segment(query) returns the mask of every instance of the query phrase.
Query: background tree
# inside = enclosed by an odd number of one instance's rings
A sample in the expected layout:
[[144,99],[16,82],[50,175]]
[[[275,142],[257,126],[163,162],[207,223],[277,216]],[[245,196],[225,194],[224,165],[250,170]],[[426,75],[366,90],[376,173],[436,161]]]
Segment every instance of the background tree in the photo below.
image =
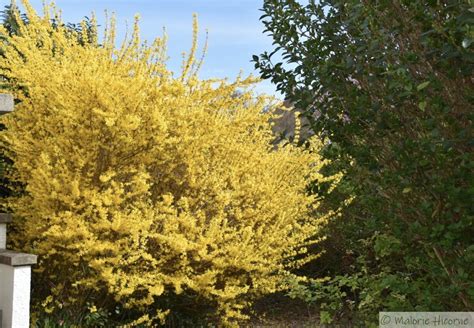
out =
[[[334,315],[347,305],[374,321],[378,310],[472,310],[474,297],[473,270],[474,249],[473,242],[473,145],[472,122],[473,117],[474,9],[472,1],[451,0],[441,1],[369,1],[311,0],[303,3],[293,0],[264,0],[262,19],[266,31],[274,40],[275,49],[252,58],[263,79],[270,79],[295,107],[304,110],[314,131],[325,136],[330,142],[325,150],[325,157],[337,160],[328,171],[338,167],[348,172],[334,199],[356,196],[352,205],[345,209],[343,218],[330,224],[326,262],[327,270],[314,272],[315,276],[333,275],[329,283],[318,283],[298,294],[312,300],[317,296]],[[324,312],[326,320],[331,320],[331,316]]]

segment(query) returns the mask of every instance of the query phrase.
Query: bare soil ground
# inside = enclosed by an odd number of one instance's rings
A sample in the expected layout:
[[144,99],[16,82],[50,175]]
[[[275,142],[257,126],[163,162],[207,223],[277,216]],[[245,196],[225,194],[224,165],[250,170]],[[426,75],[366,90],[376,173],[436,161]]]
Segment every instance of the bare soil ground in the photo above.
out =
[[243,327],[262,328],[281,328],[285,327],[294,328],[309,328],[322,327],[319,321],[319,312],[317,306],[309,306],[303,302],[298,300],[293,300],[283,295],[271,295],[271,297],[264,298],[255,303],[253,309],[254,309],[252,317],[250,321],[246,323]]

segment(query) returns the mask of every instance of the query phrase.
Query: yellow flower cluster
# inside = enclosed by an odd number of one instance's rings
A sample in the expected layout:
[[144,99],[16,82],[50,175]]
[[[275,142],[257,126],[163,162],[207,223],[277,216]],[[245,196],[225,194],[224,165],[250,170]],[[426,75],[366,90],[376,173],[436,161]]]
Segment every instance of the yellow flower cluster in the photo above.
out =
[[184,64],[182,74],[176,78],[166,67],[165,41],[158,38],[150,45],[140,42],[137,24],[130,39],[120,47],[115,47],[114,24],[109,22],[103,40],[77,41],[91,34],[76,35],[61,24],[52,25],[49,20],[57,15],[53,6],[47,6],[42,17],[25,1],[29,24],[20,24],[18,36],[9,36],[4,28],[0,26],[1,42],[0,73],[12,81],[18,104],[14,113],[1,117],[7,129],[1,132],[0,141],[14,162],[13,179],[25,186],[23,192],[8,204],[17,217],[13,238],[16,247],[38,254],[40,260],[35,280],[40,283],[37,288],[49,310],[115,302],[144,315],[135,322],[165,318],[168,309],[155,306],[160,297],[193,293],[215,305],[222,324],[228,324],[245,317],[243,311],[253,297],[276,291],[280,288],[281,275],[310,259],[306,247],[318,239],[314,235],[331,214],[315,217],[319,203],[305,192],[308,182],[316,179],[336,182],[338,177],[324,178],[318,173],[323,163],[317,153],[318,141],[312,140],[313,148],[304,150],[289,144],[275,148],[269,122],[272,114],[265,109],[268,101],[245,90],[255,81],[251,79],[238,79],[234,82],[199,80],[196,71],[200,64],[195,59],[196,43]]

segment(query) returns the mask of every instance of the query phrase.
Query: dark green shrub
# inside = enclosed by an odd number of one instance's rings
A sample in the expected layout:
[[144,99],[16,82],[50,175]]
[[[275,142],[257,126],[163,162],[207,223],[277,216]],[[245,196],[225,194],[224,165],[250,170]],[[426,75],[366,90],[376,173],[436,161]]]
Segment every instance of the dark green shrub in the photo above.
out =
[[[331,141],[324,154],[347,172],[346,178],[332,198],[336,205],[343,197],[356,196],[351,206],[345,209],[343,219],[332,223],[328,228],[327,253],[320,261],[314,277],[330,275],[336,278],[313,289],[315,295],[322,293],[340,300],[340,308],[348,301],[356,302],[353,307],[364,320],[375,321],[379,310],[472,310],[474,297],[473,268],[474,253],[473,238],[474,171],[472,122],[473,118],[474,6],[473,1],[400,1],[311,0],[303,4],[293,0],[265,0],[261,19],[274,41],[275,50],[253,58],[264,79],[271,79],[297,108],[304,109],[309,119],[313,130],[326,136]],[[329,285],[338,286],[343,279],[355,294],[343,295],[331,291]]]

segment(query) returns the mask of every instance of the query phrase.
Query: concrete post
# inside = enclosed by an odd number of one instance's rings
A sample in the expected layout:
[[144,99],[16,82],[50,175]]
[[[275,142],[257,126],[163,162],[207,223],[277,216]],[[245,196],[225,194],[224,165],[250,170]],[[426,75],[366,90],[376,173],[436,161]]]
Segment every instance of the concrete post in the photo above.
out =
[[29,254],[21,253],[5,250],[0,250],[0,309],[2,309],[2,317],[1,328],[29,328],[30,306],[31,265],[36,264],[38,256]]
[[[32,265],[37,263],[37,256],[35,255],[22,253],[6,250],[6,243],[7,223],[11,222],[11,215],[0,213],[0,328],[29,328],[30,310],[31,267]],[[0,115],[12,112],[14,108],[14,99],[12,95],[8,94],[0,94]]]
[[11,222],[12,219],[10,214],[0,213],[0,249],[6,249],[6,240],[7,224]]
[[12,95],[10,94],[0,94],[0,114],[3,114],[8,113],[13,111],[14,107],[14,100]]

